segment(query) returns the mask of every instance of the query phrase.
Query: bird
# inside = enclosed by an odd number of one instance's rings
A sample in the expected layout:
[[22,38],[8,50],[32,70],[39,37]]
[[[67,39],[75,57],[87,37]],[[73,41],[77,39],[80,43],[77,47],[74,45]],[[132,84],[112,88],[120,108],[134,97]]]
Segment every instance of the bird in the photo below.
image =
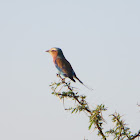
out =
[[55,65],[58,70],[58,73],[64,76],[65,77],[69,77],[67,78],[71,79],[74,83],[76,78],[80,83],[83,83],[76,75],[71,65],[67,60],[64,55],[61,49],[60,48],[56,48],[56,47],[54,48],[50,48],[52,49],[45,51],[49,53],[50,53],[53,59],[53,61]]
[[61,49],[56,47],[52,48],[46,51],[47,53],[48,51],[49,55],[50,53],[53,59],[53,61],[55,65],[58,70],[58,73],[66,78],[67,77],[73,81],[73,82],[77,82],[74,80],[76,79],[82,84],[86,87],[88,88],[77,76],[71,65],[67,59],[65,57]]

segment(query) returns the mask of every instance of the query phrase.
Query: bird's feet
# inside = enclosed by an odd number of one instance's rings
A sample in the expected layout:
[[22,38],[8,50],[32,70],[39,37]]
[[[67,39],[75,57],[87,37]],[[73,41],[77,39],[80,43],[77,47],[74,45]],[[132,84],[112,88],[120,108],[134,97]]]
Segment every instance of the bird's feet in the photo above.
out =
[[62,81],[62,83],[65,83],[65,78],[63,78],[59,75],[61,74],[56,74],[58,78],[59,77]]

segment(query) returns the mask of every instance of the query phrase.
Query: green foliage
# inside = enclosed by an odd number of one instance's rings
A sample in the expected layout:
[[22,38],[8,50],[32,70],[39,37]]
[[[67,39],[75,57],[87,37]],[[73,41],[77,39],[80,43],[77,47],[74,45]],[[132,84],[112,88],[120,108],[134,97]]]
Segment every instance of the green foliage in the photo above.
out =
[[[111,129],[104,132],[103,131],[103,125],[105,122],[105,121],[102,114],[104,112],[102,111],[107,111],[107,109],[104,104],[98,105],[93,109],[90,109],[88,104],[86,100],[86,96],[84,95],[79,95],[78,92],[73,91],[76,89],[73,87],[72,87],[70,82],[68,83],[64,81],[65,80],[61,78],[60,75],[57,76],[61,79],[60,82],[56,83],[55,82],[50,85],[53,92],[51,93],[56,96],[61,100],[62,99],[71,99],[71,100],[76,102],[77,104],[73,107],[68,108],[70,109],[66,109],[64,110],[69,110],[72,112],[70,113],[84,112],[88,113],[89,121],[89,129],[93,128],[96,130],[98,130],[98,135],[104,140],[106,140],[110,135],[114,137],[113,139],[116,140],[132,140],[137,138],[140,137],[140,130],[136,133],[133,135],[130,130],[131,129],[125,126],[127,126],[123,120],[121,118],[123,117],[119,115],[121,114],[116,113],[109,115],[112,117],[112,121],[115,125],[113,129],[112,127]],[[63,89],[64,91],[61,90]]]
[[111,134],[114,135],[114,140],[119,139],[124,140],[122,139],[126,138],[130,140],[132,138],[131,133],[130,128],[126,127],[126,125],[122,119],[121,121],[121,117],[120,114],[116,113],[113,114],[109,116],[113,117],[112,118],[112,122],[116,123],[115,124],[115,127],[114,128],[109,130],[110,131],[106,131],[107,134]]
[[[97,128],[100,127],[101,131],[103,129],[102,126],[103,123],[105,122],[102,116],[102,111],[106,111],[106,107],[105,109],[104,105],[100,104],[102,105],[97,105],[97,107],[93,110],[92,111],[90,117],[89,115],[90,123],[89,128],[90,130],[93,124],[95,125],[95,129],[99,129]],[[98,135],[100,135],[100,131],[99,130]],[[96,126],[97,124],[98,126],[98,127]]]

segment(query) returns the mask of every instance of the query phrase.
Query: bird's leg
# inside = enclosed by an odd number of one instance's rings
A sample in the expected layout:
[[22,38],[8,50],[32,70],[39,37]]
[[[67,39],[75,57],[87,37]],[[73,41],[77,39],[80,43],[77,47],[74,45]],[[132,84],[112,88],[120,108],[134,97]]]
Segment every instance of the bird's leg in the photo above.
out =
[[59,75],[61,74],[56,74],[58,78],[59,77],[62,81],[62,83],[65,83],[65,78],[63,78]]
[[60,78],[62,81],[62,76],[61,78],[60,74],[56,74],[58,78]]

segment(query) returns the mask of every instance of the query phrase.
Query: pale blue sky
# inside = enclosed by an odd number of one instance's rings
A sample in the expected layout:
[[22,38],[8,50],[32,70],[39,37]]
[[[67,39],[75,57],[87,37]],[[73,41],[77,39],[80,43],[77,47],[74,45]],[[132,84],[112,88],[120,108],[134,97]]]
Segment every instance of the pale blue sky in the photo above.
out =
[[84,114],[71,115],[70,112],[65,111],[62,103],[55,97],[51,94],[50,83],[57,80],[56,73],[57,71],[52,62],[51,56],[43,51],[56,47],[60,47],[63,51],[65,56],[69,60],[78,76],[84,83],[90,85],[94,90],[93,94],[78,83],[72,83],[80,89],[80,93],[88,96],[88,101],[92,107],[97,104],[104,103],[108,107],[108,111],[103,115],[108,122],[104,128],[110,128],[110,120],[107,116],[116,111],[122,114],[127,123],[133,132],[137,132],[140,125],[140,110],[136,104],[140,102],[140,0],[119,0],[115,1],[109,0],[102,0],[98,1],[92,0],[73,0],[69,1],[63,0],[23,0],[0,0],[0,45],[1,49],[0,54],[1,71],[0,76],[1,82],[0,97],[0,139],[3,140],[54,140],[58,139],[65,140],[83,140],[84,136],[89,140],[95,139],[100,140],[96,135],[96,131],[93,132],[88,130],[88,117]]

